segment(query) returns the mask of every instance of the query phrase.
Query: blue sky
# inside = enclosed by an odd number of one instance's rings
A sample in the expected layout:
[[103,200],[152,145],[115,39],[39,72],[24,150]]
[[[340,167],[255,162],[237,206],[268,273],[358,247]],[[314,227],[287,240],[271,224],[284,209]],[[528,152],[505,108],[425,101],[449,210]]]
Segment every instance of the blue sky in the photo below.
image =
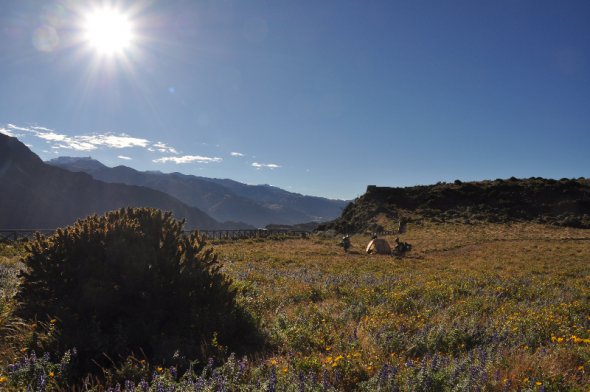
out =
[[[124,164],[140,170],[157,170],[233,179],[252,184],[267,183],[300,193],[348,199],[361,195],[368,184],[400,186],[448,181],[540,176],[552,178],[590,176],[590,1],[511,0],[507,1],[200,1],[186,0],[110,2],[2,0],[0,18],[0,131],[17,136],[45,160],[59,156],[91,156],[110,166]],[[105,7],[118,10],[131,24],[134,38],[129,47],[111,56],[98,53],[85,37],[87,15]]]

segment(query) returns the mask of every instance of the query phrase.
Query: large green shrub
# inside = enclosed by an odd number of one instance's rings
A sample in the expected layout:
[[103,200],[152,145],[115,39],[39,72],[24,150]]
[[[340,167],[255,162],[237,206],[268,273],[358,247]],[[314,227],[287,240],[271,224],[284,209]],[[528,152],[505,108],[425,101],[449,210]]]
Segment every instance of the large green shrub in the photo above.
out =
[[57,232],[48,238],[38,236],[29,246],[29,254],[25,259],[26,269],[22,274],[22,283],[17,297],[20,302],[19,315],[27,320],[36,320],[51,324],[57,335],[54,350],[62,352],[73,347],[77,348],[80,371],[92,370],[95,363],[107,367],[111,360],[116,362],[130,354],[145,356],[154,363],[165,363],[177,350],[187,358],[205,358],[223,346],[239,352],[249,344],[254,344],[256,335],[249,318],[236,304],[230,280],[221,273],[215,256],[196,233],[185,235],[182,230],[183,223],[158,210],[142,208],[113,211],[101,216],[91,216]]

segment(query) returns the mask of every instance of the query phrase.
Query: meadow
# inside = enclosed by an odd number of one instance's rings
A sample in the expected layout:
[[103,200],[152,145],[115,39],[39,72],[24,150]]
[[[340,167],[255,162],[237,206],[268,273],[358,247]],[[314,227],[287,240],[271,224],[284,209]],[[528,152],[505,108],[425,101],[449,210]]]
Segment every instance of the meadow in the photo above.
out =
[[[397,391],[590,391],[590,230],[563,228],[534,224],[478,224],[474,225],[425,223],[410,226],[401,239],[413,244],[413,250],[402,258],[364,253],[369,236],[352,236],[352,247],[348,255],[338,246],[339,238],[324,237],[256,239],[210,243],[223,265],[223,271],[233,279],[239,301],[257,321],[267,338],[266,346],[246,357],[235,356],[220,342],[216,342],[221,358],[206,364],[195,364],[194,369],[182,375],[171,364],[150,364],[138,359],[129,359],[130,367],[147,376],[143,382],[131,378],[111,390],[156,391],[214,390],[245,391],[320,391],[324,390]],[[34,377],[45,378],[43,386],[47,390],[68,388],[58,378],[66,376],[65,368],[72,353],[65,353],[65,358],[50,358],[24,351],[26,331],[11,315],[22,246],[2,245],[0,260],[0,323],[2,342],[0,346],[0,389],[19,390]],[[87,389],[106,390],[105,382],[94,381]]]

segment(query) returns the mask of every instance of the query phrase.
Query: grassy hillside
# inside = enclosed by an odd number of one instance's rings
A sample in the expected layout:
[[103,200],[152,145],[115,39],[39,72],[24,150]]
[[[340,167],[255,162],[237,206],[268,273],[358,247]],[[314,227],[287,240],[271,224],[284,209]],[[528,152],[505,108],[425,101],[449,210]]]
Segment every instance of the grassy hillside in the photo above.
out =
[[[359,232],[379,225],[386,226],[399,219],[414,221],[424,219],[437,222],[459,222],[463,223],[482,222],[528,222],[547,223],[561,226],[590,228],[590,180],[582,178],[557,180],[538,178],[521,179],[511,178],[507,180],[499,179],[492,181],[441,183],[435,185],[394,188],[369,186],[366,193],[358,198],[345,209],[341,217],[330,223],[320,229],[335,229],[341,232]],[[383,227],[388,230],[394,227]]]
[[[471,391],[475,390],[586,391],[590,380],[590,230],[534,224],[492,224],[410,223],[403,240],[414,244],[412,252],[404,259],[363,254],[369,237],[352,236],[352,253],[343,254],[335,239],[249,240],[213,244],[226,272],[234,278],[240,301],[259,321],[269,340],[269,349],[245,361],[231,357],[224,363],[212,364],[217,370],[197,364],[196,379],[180,381],[170,364],[144,364],[144,375],[152,388],[166,385],[175,390],[195,390],[195,384],[215,390],[222,384],[229,390],[265,391],[269,390],[308,391],[334,390]],[[19,351],[24,329],[5,328],[15,323],[5,318],[12,305],[9,297],[15,281],[15,249],[3,248],[1,281],[3,318],[0,358],[5,385],[12,381],[5,365],[24,355]]]

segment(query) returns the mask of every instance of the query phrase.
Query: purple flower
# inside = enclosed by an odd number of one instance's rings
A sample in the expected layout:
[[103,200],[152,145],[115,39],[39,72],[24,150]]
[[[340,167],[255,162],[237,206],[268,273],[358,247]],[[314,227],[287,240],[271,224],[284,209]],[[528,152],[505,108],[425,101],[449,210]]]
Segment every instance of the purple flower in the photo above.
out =
[[271,369],[269,381],[268,392],[275,392],[276,390],[276,385],[277,381],[276,376],[276,370],[275,366],[272,366]]
[[144,380],[142,379],[139,384],[139,386],[142,392],[147,392],[149,388],[149,384]]
[[46,387],[47,379],[46,375],[42,373],[38,375],[38,383],[37,392],[44,392]]
[[305,376],[303,372],[301,371],[300,370],[298,375],[299,381],[299,392],[304,392],[305,388]]
[[328,373],[327,370],[324,370],[323,374],[322,383],[323,387],[323,391],[327,391],[329,387]]
[[135,388],[135,386],[134,382],[130,380],[126,380],[125,383],[125,390],[131,392],[133,392]]

